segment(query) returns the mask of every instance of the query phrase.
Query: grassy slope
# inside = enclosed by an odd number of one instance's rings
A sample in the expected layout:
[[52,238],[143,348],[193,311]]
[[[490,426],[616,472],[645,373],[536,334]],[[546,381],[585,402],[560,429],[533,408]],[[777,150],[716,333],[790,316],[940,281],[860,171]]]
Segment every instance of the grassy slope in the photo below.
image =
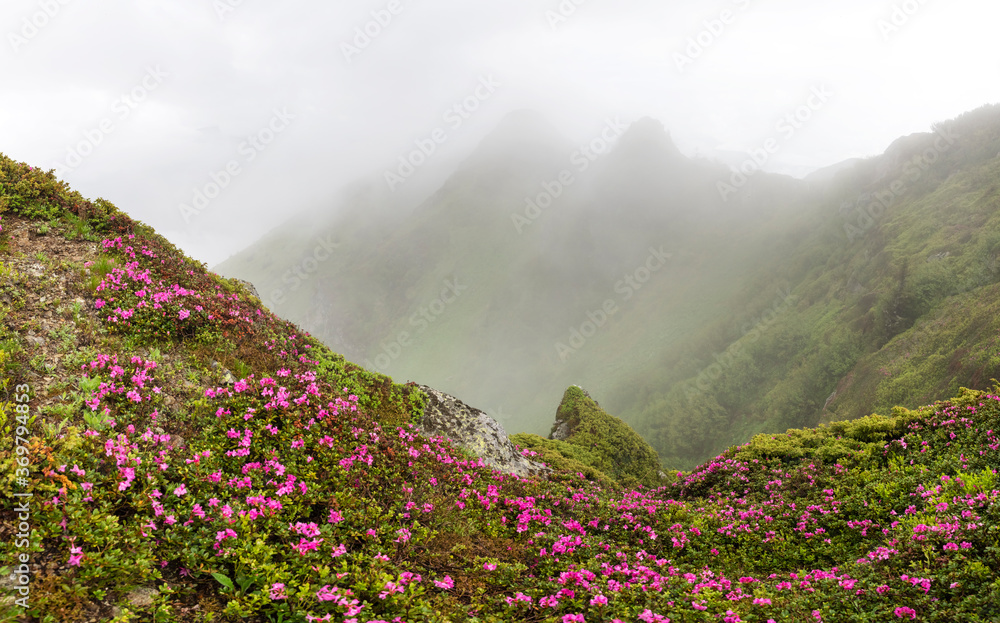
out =
[[928,402],[935,396],[954,394],[964,384],[980,387],[987,385],[1000,371],[1000,285],[992,285],[949,298],[916,323],[913,328],[896,337],[878,351],[863,358],[854,368],[838,390],[838,398],[831,404],[828,419],[842,419],[871,411],[886,411],[895,405],[913,407]]
[[[1000,493],[994,467],[1000,459],[1000,396],[966,390],[950,402],[855,422],[756,438],[655,489],[632,489],[559,471],[547,480],[522,480],[490,471],[437,440],[420,438],[409,426],[421,407],[411,389],[358,369],[260,306],[237,285],[205,272],[149,229],[104,203],[86,202],[47,175],[0,158],[3,188],[5,341],[0,342],[8,391],[26,383],[32,391],[7,394],[0,424],[6,439],[25,438],[30,472],[27,488],[12,478],[20,454],[8,445],[0,449],[3,575],[26,553],[31,573],[27,611],[8,601],[3,607],[23,620],[292,621],[357,619],[361,621],[697,621],[739,617],[742,621],[889,621],[912,616],[931,621],[992,620],[1000,594],[994,571],[1000,563]],[[16,538],[15,492],[30,491],[30,552]],[[37,255],[37,244],[66,237],[75,255],[62,260]],[[59,321],[72,326],[72,332],[29,339]],[[157,292],[161,307],[139,305]],[[28,404],[28,413],[18,418],[17,404]]]

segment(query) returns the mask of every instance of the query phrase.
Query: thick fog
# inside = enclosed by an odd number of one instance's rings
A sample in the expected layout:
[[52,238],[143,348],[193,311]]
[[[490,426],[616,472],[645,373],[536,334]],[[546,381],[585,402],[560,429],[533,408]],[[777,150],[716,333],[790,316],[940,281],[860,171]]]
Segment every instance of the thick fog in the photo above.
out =
[[531,107],[545,113],[567,137],[581,142],[599,134],[611,118],[625,124],[648,115],[662,121],[683,153],[737,162],[769,145],[763,169],[799,176],[850,157],[880,154],[892,140],[997,99],[996,27],[1000,6],[983,0],[849,0],[835,4],[786,0],[656,1],[652,0],[506,0],[497,3],[448,0],[377,0],[348,2],[229,0],[6,0],[0,12],[4,38],[0,59],[0,150],[13,158],[56,171],[88,198],[104,197],[158,230],[198,260],[215,265],[299,211],[332,206],[336,190],[362,177],[383,179],[396,197],[417,197],[435,187],[510,110]]

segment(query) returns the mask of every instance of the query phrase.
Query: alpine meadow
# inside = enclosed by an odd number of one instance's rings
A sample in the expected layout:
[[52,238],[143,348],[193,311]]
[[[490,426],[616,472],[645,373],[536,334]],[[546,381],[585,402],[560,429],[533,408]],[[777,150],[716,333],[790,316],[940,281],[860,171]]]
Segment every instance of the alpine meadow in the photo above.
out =
[[239,0],[4,0],[0,10],[0,343],[0,623],[1000,623],[1000,100],[996,40],[1000,3],[988,0],[766,0],[378,0],[258,2]]

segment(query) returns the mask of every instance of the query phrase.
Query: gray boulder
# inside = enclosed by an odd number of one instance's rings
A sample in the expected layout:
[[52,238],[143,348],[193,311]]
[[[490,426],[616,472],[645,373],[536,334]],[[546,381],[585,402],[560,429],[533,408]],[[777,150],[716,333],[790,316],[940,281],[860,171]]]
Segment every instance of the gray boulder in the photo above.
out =
[[571,432],[569,422],[557,419],[554,424],[553,429],[549,437],[551,439],[561,441],[565,441],[570,436]]
[[499,423],[483,411],[470,407],[457,398],[424,385],[417,385],[430,398],[419,426],[424,435],[446,437],[458,446],[474,454],[495,469],[522,477],[541,476],[551,471],[548,467],[528,459],[518,452]]

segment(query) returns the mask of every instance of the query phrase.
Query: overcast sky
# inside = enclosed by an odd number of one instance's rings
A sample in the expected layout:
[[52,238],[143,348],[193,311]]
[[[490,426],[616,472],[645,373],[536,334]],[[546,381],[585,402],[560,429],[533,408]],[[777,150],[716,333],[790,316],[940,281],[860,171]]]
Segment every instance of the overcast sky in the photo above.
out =
[[[434,151],[403,186],[433,185],[512,109],[539,108],[567,136],[582,143],[598,135],[609,116],[630,122],[649,115],[663,122],[685,154],[719,155],[751,151],[774,137],[780,148],[764,169],[796,175],[851,157],[880,154],[892,140],[998,99],[997,26],[1000,8],[995,0],[843,0],[835,3],[798,0],[463,0],[285,0],[4,0],[0,13],[3,47],[0,53],[0,150],[13,158],[57,171],[87,198],[103,197],[155,228],[195,258],[213,266],[300,210],[330,205],[338,189],[363,176],[381,175],[420,144]],[[194,206],[196,191],[214,194],[219,194]]]

